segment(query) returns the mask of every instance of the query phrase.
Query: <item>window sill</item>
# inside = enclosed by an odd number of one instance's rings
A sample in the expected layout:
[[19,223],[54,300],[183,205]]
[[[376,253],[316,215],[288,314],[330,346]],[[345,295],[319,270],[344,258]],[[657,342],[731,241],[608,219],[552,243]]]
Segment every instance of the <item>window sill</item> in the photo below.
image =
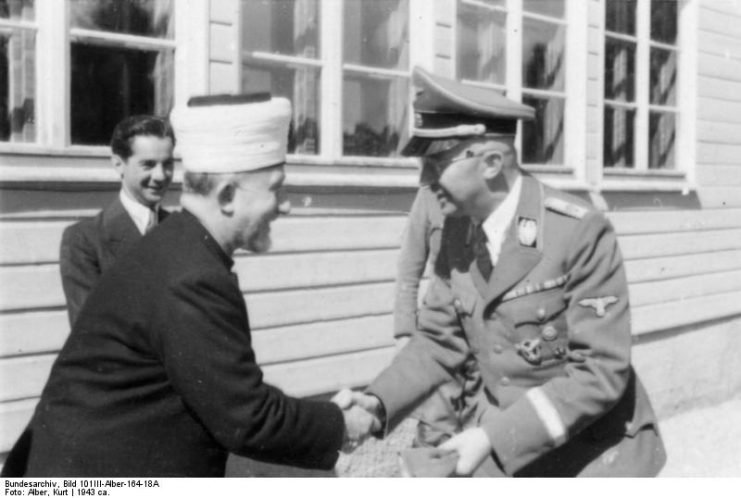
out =
[[688,193],[697,189],[688,179],[686,173],[679,171],[664,171],[660,170],[650,171],[637,171],[630,169],[619,169],[611,170],[605,169],[603,173],[603,178],[596,190],[605,192],[626,191],[634,192],[639,191],[651,191],[674,192]]

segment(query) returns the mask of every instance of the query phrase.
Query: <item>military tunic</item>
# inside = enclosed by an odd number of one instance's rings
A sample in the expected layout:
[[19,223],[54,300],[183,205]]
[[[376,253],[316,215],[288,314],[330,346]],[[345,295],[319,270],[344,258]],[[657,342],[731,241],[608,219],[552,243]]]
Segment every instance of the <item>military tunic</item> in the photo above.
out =
[[602,214],[573,197],[547,187],[525,173],[520,201],[493,272],[487,281],[477,267],[471,234],[472,221],[467,218],[447,218],[434,276],[419,315],[419,332],[367,390],[383,401],[389,429],[401,421],[415,404],[463,364],[470,353],[475,357],[483,379],[478,425],[486,432],[494,450],[495,468],[502,475],[563,476],[577,475],[610,476],[656,475],[664,463],[665,455],[651,404],[630,363],[631,334],[628,292],[622,259],[612,226]]

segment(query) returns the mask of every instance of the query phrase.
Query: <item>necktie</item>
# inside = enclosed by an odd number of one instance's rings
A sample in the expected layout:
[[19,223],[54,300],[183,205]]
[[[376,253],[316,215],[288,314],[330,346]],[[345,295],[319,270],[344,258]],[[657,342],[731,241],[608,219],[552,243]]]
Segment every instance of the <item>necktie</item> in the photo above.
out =
[[150,232],[157,224],[157,215],[154,211],[150,210],[148,222],[145,229],[145,234]]
[[493,267],[490,254],[486,245],[487,239],[486,235],[481,224],[477,225],[475,230],[474,245],[473,247],[476,260],[477,266],[484,279],[488,281],[493,269]]

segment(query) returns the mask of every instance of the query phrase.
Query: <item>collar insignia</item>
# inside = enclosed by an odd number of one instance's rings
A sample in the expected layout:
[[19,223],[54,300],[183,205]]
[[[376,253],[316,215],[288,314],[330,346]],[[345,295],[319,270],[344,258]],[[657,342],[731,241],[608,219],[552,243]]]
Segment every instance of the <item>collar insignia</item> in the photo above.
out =
[[520,217],[518,221],[518,237],[520,245],[528,247],[534,247],[536,243],[538,229],[536,220],[530,218]]

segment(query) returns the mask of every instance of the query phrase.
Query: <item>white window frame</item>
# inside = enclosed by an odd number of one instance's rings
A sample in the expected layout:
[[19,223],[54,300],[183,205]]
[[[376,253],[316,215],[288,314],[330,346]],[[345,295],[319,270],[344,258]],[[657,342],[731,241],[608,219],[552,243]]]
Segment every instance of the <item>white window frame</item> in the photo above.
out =
[[408,0],[409,8],[409,67],[404,70],[390,70],[343,62],[344,26],[344,3],[340,0],[319,0],[320,30],[319,35],[320,53],[316,59],[275,54],[258,51],[242,51],[239,70],[240,74],[242,70],[241,64],[254,60],[301,65],[319,69],[321,73],[320,93],[321,101],[319,110],[320,134],[319,153],[315,155],[311,154],[288,154],[288,161],[292,163],[325,165],[341,164],[346,165],[417,168],[417,160],[400,157],[343,156],[343,82],[345,73],[370,74],[406,78],[408,82],[409,102],[411,102],[411,74],[413,66],[421,61],[416,59],[420,55],[419,45],[425,43],[413,35],[417,33],[425,33],[427,26],[425,16],[414,17],[415,9],[431,8],[433,3],[428,0]]
[[[21,31],[30,31],[34,32],[35,38],[35,47],[38,43],[38,16],[35,11],[35,16],[34,21],[7,19],[0,19],[0,34],[4,34],[8,33],[12,36],[14,32]],[[34,98],[34,102],[37,102],[38,96],[38,88],[35,88]],[[28,142],[0,142],[1,143],[23,144]],[[38,126],[36,128],[36,140],[38,140],[39,133]],[[34,115],[37,116],[38,109],[34,109]],[[35,60],[37,66],[38,64],[38,57]],[[38,72],[38,66],[33,71]],[[35,117],[36,124],[38,124],[38,119]],[[10,89],[12,93],[12,86]],[[37,48],[35,51],[38,52]]]
[[[524,95],[562,98],[566,102],[564,113],[564,164],[542,164],[530,163],[523,165],[525,169],[543,176],[551,185],[574,190],[583,190],[587,188],[586,145],[586,89],[588,54],[588,14],[589,4],[583,0],[566,0],[564,18],[560,19],[524,11],[523,0],[507,0],[505,6],[495,6],[476,0],[461,0],[462,3],[506,14],[506,78],[504,84],[496,84],[467,79],[460,80],[469,85],[506,91],[507,98],[521,102]],[[563,91],[555,91],[524,88],[522,74],[523,27],[525,18],[549,22],[566,26],[566,42],[565,87]],[[456,0],[454,19],[454,46],[458,47],[457,12],[458,4]],[[516,143],[518,150],[522,150],[522,123],[518,123]],[[453,52],[453,67],[457,69],[457,47]]]
[[[71,108],[70,95],[71,59],[71,43],[78,41],[92,42],[97,45],[110,45],[149,49],[175,49],[175,79],[172,83],[175,94],[175,106],[193,92],[194,86],[188,82],[189,71],[202,76],[206,70],[194,70],[184,57],[186,53],[205,55],[206,51],[195,48],[203,41],[192,35],[194,22],[203,25],[194,32],[207,33],[208,13],[208,0],[179,0],[174,8],[175,39],[157,39],[148,37],[76,28],[70,26],[69,0],[35,0],[35,23],[21,22],[23,29],[36,29],[36,142],[0,142],[0,154],[33,154],[92,157],[107,156],[111,153],[108,145],[80,145],[71,143]],[[64,167],[58,172],[47,174],[42,172],[46,165],[35,166],[36,172],[3,174],[3,178],[12,179],[34,176],[53,179],[81,179],[92,181],[115,179],[115,174],[111,171],[95,173],[90,171],[78,173]],[[1,20],[0,27],[11,24],[15,27],[19,22]],[[203,15],[199,17],[193,14],[200,11]]]
[[[698,0],[678,0],[678,37],[675,47],[650,40],[650,0],[637,0],[636,13],[636,36],[607,33],[605,21],[606,0],[600,0],[600,23],[601,41],[600,48],[601,74],[600,85],[600,118],[599,171],[592,171],[597,190],[604,191],[679,191],[685,193],[696,189],[695,157],[696,141],[695,133],[697,88],[697,28]],[[636,103],[608,102],[604,97],[604,79],[605,45],[608,37],[636,42]],[[605,167],[602,163],[604,140],[604,111],[606,103],[618,107],[636,109],[634,158],[634,168]],[[651,109],[666,111],[673,110],[676,117],[675,168],[670,170],[648,170],[649,152],[648,128],[649,124],[649,113]],[[674,50],[678,52],[677,94],[675,107],[650,105],[650,47],[656,47]]]

